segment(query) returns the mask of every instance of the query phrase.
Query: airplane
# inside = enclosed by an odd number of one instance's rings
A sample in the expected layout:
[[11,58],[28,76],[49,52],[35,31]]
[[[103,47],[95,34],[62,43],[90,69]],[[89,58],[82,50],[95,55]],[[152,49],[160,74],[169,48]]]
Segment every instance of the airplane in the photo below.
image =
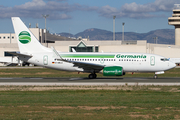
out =
[[57,52],[54,47],[48,48],[46,47],[41,44],[26,26],[19,17],[11,17],[12,21],[17,40],[20,53],[11,53],[18,56],[20,60],[40,66],[53,69],[65,71],[80,72],[90,73],[88,77],[90,79],[96,78],[97,77],[96,73],[101,73],[105,76],[121,76],[125,75],[126,72],[155,72],[154,78],[157,78],[157,74],[162,74],[167,70],[174,68],[176,66],[175,63],[164,57],[155,54],[139,53],[103,53],[75,52],[67,53],[61,52]]

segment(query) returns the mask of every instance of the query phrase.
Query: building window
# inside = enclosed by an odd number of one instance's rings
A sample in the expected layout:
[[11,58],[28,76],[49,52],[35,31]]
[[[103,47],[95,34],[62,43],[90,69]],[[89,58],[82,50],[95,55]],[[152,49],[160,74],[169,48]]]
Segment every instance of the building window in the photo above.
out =
[[95,48],[95,52],[99,52],[99,47],[97,45]]
[[8,35],[8,40],[10,38]]
[[3,38],[5,39],[7,37],[4,36]]
[[1,40],[1,36],[0,38]]
[[[6,51],[4,51],[4,56],[15,56],[11,54]],[[13,52],[11,53],[15,53],[17,52]]]
[[176,14],[180,14],[180,11],[175,11],[172,13]]
[[74,48],[76,52],[93,52],[93,47],[70,47],[70,51],[73,52],[72,49],[73,48]]
[[12,39],[14,39],[14,36],[12,36]]
[[69,47],[69,51],[72,52],[73,52],[72,48],[77,52],[99,52],[99,47],[97,46],[93,47],[95,46],[87,46],[82,42],[80,42],[77,46]]

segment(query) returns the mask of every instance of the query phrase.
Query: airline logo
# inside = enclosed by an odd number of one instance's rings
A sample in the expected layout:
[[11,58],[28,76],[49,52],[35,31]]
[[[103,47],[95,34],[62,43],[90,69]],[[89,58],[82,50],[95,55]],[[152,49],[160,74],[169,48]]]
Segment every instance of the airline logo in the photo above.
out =
[[19,41],[23,44],[27,44],[31,42],[31,34],[30,36],[29,32],[25,31],[23,31],[19,34],[18,38],[19,36]]
[[146,55],[124,55],[118,54],[117,53],[116,58],[146,58]]

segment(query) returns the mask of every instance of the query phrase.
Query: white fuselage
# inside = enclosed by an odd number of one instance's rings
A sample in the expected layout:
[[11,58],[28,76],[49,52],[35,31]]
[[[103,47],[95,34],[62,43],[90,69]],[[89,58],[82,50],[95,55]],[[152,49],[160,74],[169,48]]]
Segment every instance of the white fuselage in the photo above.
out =
[[[123,67],[124,72],[152,72],[165,71],[175,67],[175,64],[167,59],[161,56],[153,54],[137,53],[79,53],[75,52],[77,53],[59,53],[62,57],[64,59],[70,61],[76,61],[85,63],[89,63],[98,64],[106,66],[119,66]],[[28,61],[26,62],[32,63],[36,65],[43,66],[49,68],[66,71],[70,71],[87,72],[91,72],[89,71],[84,71],[84,69],[74,66],[74,64],[62,61],[60,59],[53,55],[53,52],[48,52],[44,53],[37,53],[33,54],[33,57],[29,59],[25,59],[22,61]]]

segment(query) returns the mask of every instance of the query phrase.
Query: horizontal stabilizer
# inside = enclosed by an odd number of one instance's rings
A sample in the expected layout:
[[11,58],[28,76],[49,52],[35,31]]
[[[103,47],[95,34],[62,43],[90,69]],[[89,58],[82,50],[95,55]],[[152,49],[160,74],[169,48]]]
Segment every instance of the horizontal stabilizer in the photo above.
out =
[[14,56],[25,57],[31,57],[33,56],[29,55],[18,53],[10,52],[6,52]]

